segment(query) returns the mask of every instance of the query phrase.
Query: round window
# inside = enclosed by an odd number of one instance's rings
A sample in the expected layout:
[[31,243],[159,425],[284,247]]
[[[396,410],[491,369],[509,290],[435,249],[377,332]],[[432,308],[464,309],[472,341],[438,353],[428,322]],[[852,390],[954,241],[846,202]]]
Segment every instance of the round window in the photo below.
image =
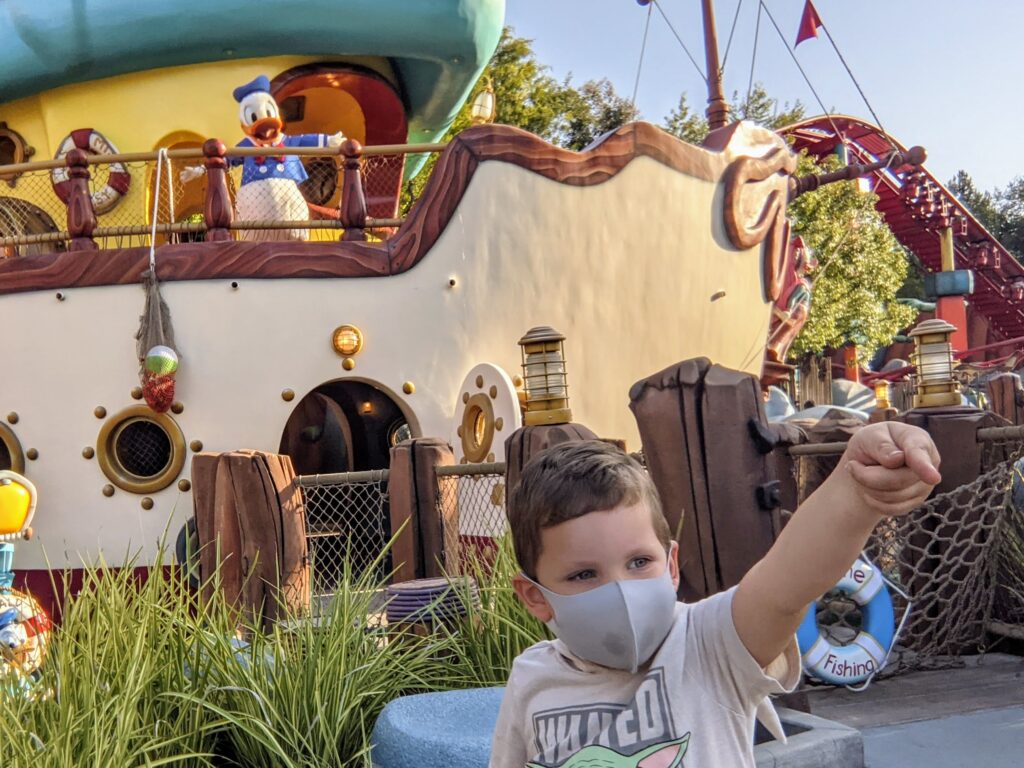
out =
[[389,429],[388,441],[391,447],[395,447],[400,443],[413,438],[412,431],[408,423],[403,420],[399,420],[392,425]]
[[4,424],[0,424],[0,470],[10,470],[21,474],[25,472],[24,457],[20,442],[14,432]]
[[495,427],[495,421],[492,403],[486,393],[478,393],[469,399],[464,410],[461,431],[461,441],[463,454],[468,461],[475,463],[484,461],[490,451],[493,442]]
[[124,490],[135,493],[151,493],[165,488],[175,480],[184,465],[185,453],[184,438],[176,422],[166,414],[156,414],[143,404],[125,409],[111,417],[104,423],[97,440],[97,456],[101,469],[112,483]]

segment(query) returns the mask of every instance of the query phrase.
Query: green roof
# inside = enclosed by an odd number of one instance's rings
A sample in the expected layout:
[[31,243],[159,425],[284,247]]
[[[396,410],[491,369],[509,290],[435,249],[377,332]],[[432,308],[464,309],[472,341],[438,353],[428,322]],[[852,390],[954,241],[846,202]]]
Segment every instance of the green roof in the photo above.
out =
[[444,134],[496,47],[504,20],[504,0],[201,0],[92,0],[66,3],[49,0],[9,0],[0,6],[0,101],[10,101],[65,85],[153,69],[233,59],[246,59],[284,55],[311,56],[379,56],[391,59],[407,109],[410,142],[432,141]]

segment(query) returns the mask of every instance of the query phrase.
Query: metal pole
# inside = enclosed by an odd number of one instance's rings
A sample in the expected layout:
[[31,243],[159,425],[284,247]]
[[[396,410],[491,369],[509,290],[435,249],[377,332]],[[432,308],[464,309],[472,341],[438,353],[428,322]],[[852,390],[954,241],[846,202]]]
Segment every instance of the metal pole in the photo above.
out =
[[726,125],[728,121],[729,108],[724,98],[722,80],[722,74],[720,66],[713,4],[713,0],[702,0],[703,22],[704,28],[708,93],[708,105],[706,114],[710,130],[715,130]]

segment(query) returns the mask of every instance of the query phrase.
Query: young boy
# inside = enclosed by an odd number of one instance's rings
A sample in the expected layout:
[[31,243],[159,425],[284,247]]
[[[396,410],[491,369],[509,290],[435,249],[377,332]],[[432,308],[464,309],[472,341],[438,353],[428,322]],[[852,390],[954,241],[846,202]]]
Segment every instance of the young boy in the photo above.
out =
[[883,516],[905,514],[923,501],[939,479],[939,456],[928,434],[914,427],[888,421],[863,428],[852,437],[837,469],[800,508],[766,556],[732,589],[690,605],[675,602],[679,578],[677,551],[649,476],[633,459],[607,444],[589,441],[558,445],[529,462],[507,504],[513,542],[522,573],[514,579],[514,589],[531,614],[548,625],[558,639],[535,644],[514,660],[493,740],[490,768],[737,768],[754,765],[753,742],[755,714],[776,734],[779,722],[766,696],[792,690],[799,680],[800,660],[794,634],[809,604],[833,587],[859,554],[870,532]]

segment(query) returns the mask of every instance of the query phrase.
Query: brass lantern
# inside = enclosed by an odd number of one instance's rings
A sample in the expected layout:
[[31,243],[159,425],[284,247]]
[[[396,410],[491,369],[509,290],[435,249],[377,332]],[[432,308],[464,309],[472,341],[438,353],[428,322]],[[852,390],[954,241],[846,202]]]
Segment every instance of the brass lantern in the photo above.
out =
[[876,400],[876,408],[882,410],[890,408],[890,392],[889,383],[882,378],[874,383],[874,389]]
[[496,115],[496,103],[495,94],[490,80],[488,77],[484,89],[479,92],[472,103],[471,110],[471,121],[473,125],[480,125],[494,122]]
[[565,336],[547,325],[530,329],[518,342],[522,351],[522,366],[526,397],[526,410],[524,421],[527,426],[569,423],[572,419],[568,399],[564,350]]
[[944,407],[960,405],[961,399],[959,385],[953,377],[954,361],[951,338],[957,327],[941,319],[923,321],[909,335],[914,339],[915,347],[913,361],[917,369],[914,408]]

